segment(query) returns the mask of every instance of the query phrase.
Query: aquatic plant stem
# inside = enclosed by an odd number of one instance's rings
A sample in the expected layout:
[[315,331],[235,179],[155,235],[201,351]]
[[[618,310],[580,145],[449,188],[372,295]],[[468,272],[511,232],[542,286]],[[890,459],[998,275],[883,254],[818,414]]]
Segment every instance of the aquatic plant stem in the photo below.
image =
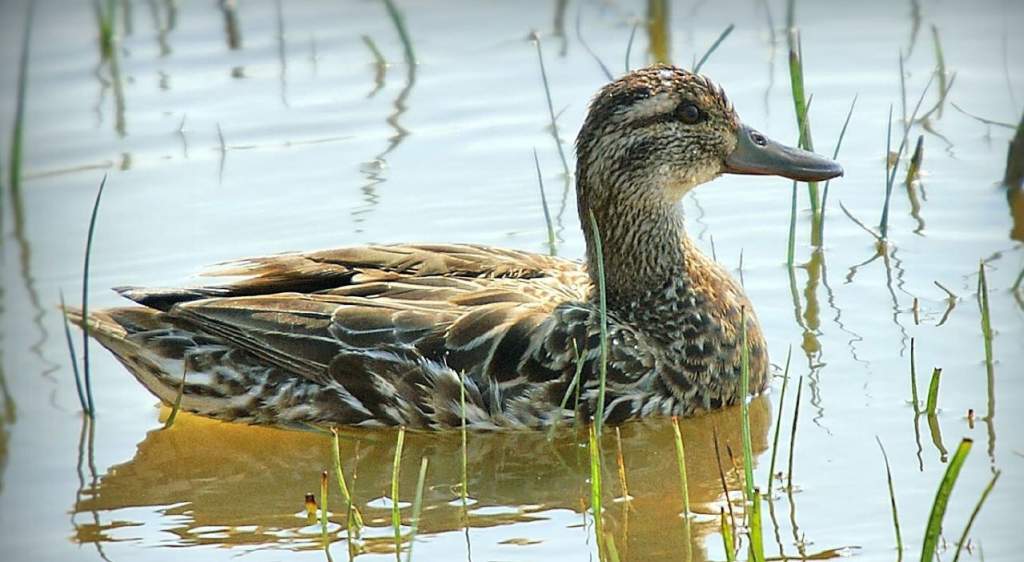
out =
[[693,73],[699,73],[701,68],[711,55],[729,35],[734,30],[735,26],[734,24],[730,23],[720,34],[696,64],[693,69]]
[[984,503],[1001,475],[1001,471],[996,469],[992,478],[986,486],[974,508],[957,543],[957,548],[952,562],[958,562],[960,557],[961,552],[968,539],[969,532]]
[[559,133],[557,123],[557,118],[555,114],[548,79],[544,62],[540,38],[538,34],[534,32],[531,37],[534,42],[536,47],[541,74],[549,115],[551,131],[563,168],[564,173],[566,177],[571,177],[571,171],[566,158]]
[[413,548],[419,525],[422,505],[422,500],[428,463],[428,457],[422,457],[420,468],[418,475],[416,490],[414,498],[412,516],[410,524],[410,530],[409,547],[406,554],[406,562],[411,562]]
[[741,366],[740,389],[741,424],[745,486],[744,488],[746,501],[752,501],[754,492],[752,447],[750,430],[749,407],[749,397],[750,391],[749,376],[749,349],[747,340],[746,319],[746,310],[744,306],[741,310]]
[[396,552],[396,557],[400,554],[401,548],[401,523],[399,501],[399,480],[401,459],[405,436],[405,426],[399,428],[397,436],[396,447],[393,461],[391,489],[392,511],[392,522]]
[[792,350],[792,346],[789,346],[783,376],[783,383],[780,395],[778,410],[778,414],[776,417],[773,438],[772,454],[770,458],[769,475],[767,490],[768,494],[772,493],[778,447],[783,409],[785,401]]
[[876,441],[881,451],[885,467],[893,522],[897,546],[897,562],[902,562],[903,556],[903,546],[901,529],[900,525],[893,481],[891,471],[890,465],[886,451],[879,437],[876,434]]
[[88,408],[87,413],[89,417],[95,417],[95,407],[92,393],[89,348],[88,296],[89,278],[92,245],[94,237],[97,216],[100,203],[108,175],[104,174],[95,198],[91,214],[87,235],[83,270],[82,293],[82,304],[83,356],[84,383]]
[[922,548],[920,562],[933,562],[942,529],[942,523],[951,493],[962,468],[973,444],[973,440],[969,438],[964,438],[951,459],[937,491],[927,523]]
[[672,425],[674,434],[676,458],[680,479],[680,485],[683,507],[683,516],[688,519],[691,513],[690,508],[687,473],[686,468],[684,447],[678,423],[678,418],[672,417]]
[[599,299],[600,329],[599,389],[597,403],[595,409],[595,423],[597,435],[600,438],[603,425],[608,353],[608,326],[606,288],[603,254],[603,249],[601,235],[592,209],[589,216],[594,235],[595,252],[597,260]]
[[361,514],[355,505],[343,472],[340,456],[340,440],[337,428],[331,428],[332,440],[332,460],[335,476],[343,499],[346,503],[346,506],[350,512],[350,518],[353,520],[352,525],[357,532],[363,527],[363,522]]

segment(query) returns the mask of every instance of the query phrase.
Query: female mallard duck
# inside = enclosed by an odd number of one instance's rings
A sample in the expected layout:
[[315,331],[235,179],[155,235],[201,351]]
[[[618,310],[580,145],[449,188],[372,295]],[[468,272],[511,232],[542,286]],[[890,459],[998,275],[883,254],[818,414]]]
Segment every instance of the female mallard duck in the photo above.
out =
[[679,203],[685,192],[724,173],[778,175],[807,182],[841,176],[842,168],[835,161],[776,143],[741,123],[723,91],[707,78],[668,65],[636,70],[600,89],[577,139],[576,199],[587,250],[587,264],[525,252],[472,245],[397,245],[356,247],[245,260],[216,273],[245,276],[242,281],[207,287],[176,289],[121,288],[118,292],[144,306],[112,309],[89,314],[90,333],[117,356],[144,386],[165,403],[174,403],[184,375],[181,409],[224,420],[283,425],[311,423],[438,428],[461,424],[460,387],[465,387],[465,420],[472,427],[537,427],[576,417],[592,418],[599,398],[600,336],[597,239],[601,240],[609,322],[604,417],[610,423],[652,415],[688,416],[739,402],[741,318],[746,319],[752,393],[765,389],[769,364],[764,339],[747,297],[725,270],[701,253],[685,233]]

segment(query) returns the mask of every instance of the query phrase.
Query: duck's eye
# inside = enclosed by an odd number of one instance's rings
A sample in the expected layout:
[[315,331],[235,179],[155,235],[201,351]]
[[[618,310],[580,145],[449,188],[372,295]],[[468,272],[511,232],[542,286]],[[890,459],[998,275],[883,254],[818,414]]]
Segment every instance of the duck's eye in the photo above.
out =
[[685,102],[676,109],[680,119],[683,123],[691,125],[699,123],[703,120],[703,114],[696,104]]

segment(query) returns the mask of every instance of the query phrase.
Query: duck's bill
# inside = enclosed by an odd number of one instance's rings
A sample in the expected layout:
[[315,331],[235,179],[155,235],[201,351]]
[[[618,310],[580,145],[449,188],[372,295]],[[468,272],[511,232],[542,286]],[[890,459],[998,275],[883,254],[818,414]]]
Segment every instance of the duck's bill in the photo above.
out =
[[843,169],[840,164],[833,160],[802,149],[784,145],[768,138],[750,127],[743,125],[738,132],[738,141],[736,147],[725,160],[724,173],[752,175],[776,175],[799,181],[823,181],[843,175]]

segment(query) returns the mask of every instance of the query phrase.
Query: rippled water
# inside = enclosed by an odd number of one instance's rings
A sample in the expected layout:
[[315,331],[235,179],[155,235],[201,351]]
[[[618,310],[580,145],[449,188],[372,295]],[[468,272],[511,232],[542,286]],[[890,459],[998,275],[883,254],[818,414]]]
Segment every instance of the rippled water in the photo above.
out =
[[[465,241],[547,252],[547,236],[531,151],[537,148],[562,256],[580,257],[584,246],[553,138],[531,30],[540,31],[553,103],[567,156],[591,95],[606,79],[579,35],[616,76],[624,70],[630,33],[648,12],[644,2],[399,2],[418,62],[411,67],[384,5],[378,1],[197,3],[117,1],[121,36],[116,73],[101,61],[91,4],[38,1],[32,26],[22,185],[9,190],[10,161],[4,158],[2,424],[0,438],[0,548],[8,560],[60,559],[165,560],[193,554],[204,559],[322,559],[320,532],[302,517],[304,493],[319,489],[319,470],[330,466],[330,440],[318,434],[251,428],[183,416],[166,432],[154,400],[98,345],[91,350],[97,418],[91,429],[82,424],[57,305],[60,290],[78,302],[84,241],[93,197],[103,174],[109,174],[95,239],[90,294],[92,306],[120,304],[106,286],[177,284],[205,265],[243,256],[373,242]],[[777,486],[764,510],[768,556],[857,555],[860,559],[891,560],[897,555],[879,437],[889,453],[907,558],[916,558],[945,457],[966,436],[976,440],[946,516],[942,559],[950,559],[966,519],[995,468],[1004,472],[970,533],[970,559],[1011,560],[1019,553],[1017,505],[1024,489],[1023,421],[1024,301],[1009,290],[1024,267],[1024,203],[1000,185],[1011,129],[979,122],[952,106],[999,122],[1017,123],[1024,97],[1020,2],[872,2],[797,4],[814,140],[820,152],[831,152],[854,94],[860,96],[840,154],[847,175],[830,187],[823,254],[812,252],[806,195],[800,186],[796,269],[785,267],[791,186],[782,179],[725,177],[697,190],[684,203],[691,236],[741,278],[760,315],[775,364],[794,351],[777,470],[786,471],[797,376],[804,381],[790,492]],[[586,560],[598,557],[589,505],[587,450],[568,429],[551,441],[532,433],[469,436],[469,530],[457,500],[461,453],[458,434],[410,434],[403,457],[400,499],[411,502],[421,456],[430,460],[416,560]],[[605,521],[624,560],[725,559],[715,514],[726,505],[717,461],[734,496],[743,479],[726,450],[715,456],[715,434],[739,462],[739,412],[729,410],[682,423],[695,521],[686,540],[671,427],[661,420],[621,427],[621,457],[631,501],[623,502],[617,442],[610,432],[605,445]],[[703,68],[726,89],[745,121],[790,143],[797,138],[787,70],[784,2],[677,3],[670,8],[670,57],[688,67],[730,22],[737,26]],[[926,123],[912,128],[909,142],[924,133],[923,181],[908,188],[898,181],[892,196],[889,253],[877,258],[873,239],[839,210],[839,202],[867,224],[877,224],[884,196],[885,134],[889,108],[903,115],[897,57],[904,51],[908,114],[936,67],[935,39],[941,41],[949,95]],[[354,494],[367,520],[358,560],[395,558],[388,505],[394,432],[346,432],[342,448],[346,473],[357,472]],[[3,154],[9,154],[26,1],[0,6]],[[766,486],[781,379],[751,405],[757,481]],[[913,337],[922,396],[933,366],[943,368],[938,417],[914,419],[908,374]],[[990,289],[994,358],[989,386],[976,290],[983,259]],[[635,67],[649,60],[650,32],[639,25],[629,61]],[[348,557],[345,532],[332,526],[334,560]],[[924,97],[922,114],[937,104],[938,80]]]

